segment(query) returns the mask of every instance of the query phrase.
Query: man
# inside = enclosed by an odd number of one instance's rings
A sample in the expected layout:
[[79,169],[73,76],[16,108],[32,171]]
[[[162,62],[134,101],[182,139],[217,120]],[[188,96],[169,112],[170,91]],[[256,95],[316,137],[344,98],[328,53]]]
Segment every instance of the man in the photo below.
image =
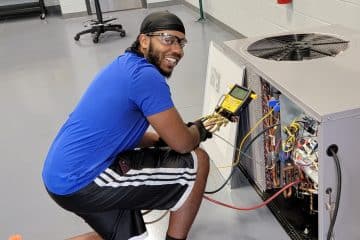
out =
[[[72,239],[104,239],[108,240],[145,239],[146,229],[140,210],[145,209],[170,209],[171,213],[166,239],[186,239],[188,233],[199,208],[204,190],[209,169],[208,154],[198,147],[199,143],[206,140],[211,135],[200,121],[185,125],[173,104],[169,88],[165,78],[170,76],[173,70],[183,56],[183,48],[186,42],[184,25],[177,16],[168,12],[156,12],[147,16],[141,24],[140,33],[136,40],[128,50],[100,72],[93,81],[68,119],[60,130],[53,143],[46,158],[43,171],[43,178],[46,188],[50,195],[59,205],[83,218],[97,232],[83,235]],[[150,124],[156,132],[145,132]],[[170,148],[154,147],[166,143]]]

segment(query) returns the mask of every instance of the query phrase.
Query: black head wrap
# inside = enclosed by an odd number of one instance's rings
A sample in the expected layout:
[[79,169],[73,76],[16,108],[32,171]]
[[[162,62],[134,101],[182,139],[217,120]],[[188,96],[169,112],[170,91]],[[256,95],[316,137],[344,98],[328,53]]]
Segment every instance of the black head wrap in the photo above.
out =
[[184,26],[182,22],[176,15],[166,11],[161,11],[163,12],[155,12],[148,15],[143,21],[140,28],[140,33],[144,34],[163,30],[173,30],[181,32],[185,34],[185,30]]
[[[163,30],[173,30],[181,32],[185,34],[185,28],[182,22],[176,15],[171,13],[167,11],[163,11],[159,12],[156,12],[152,13],[145,17],[140,27],[140,34],[144,34]],[[137,37],[136,42],[135,40],[132,44],[126,51],[130,51],[140,54],[138,55],[142,55],[139,51],[139,37]]]

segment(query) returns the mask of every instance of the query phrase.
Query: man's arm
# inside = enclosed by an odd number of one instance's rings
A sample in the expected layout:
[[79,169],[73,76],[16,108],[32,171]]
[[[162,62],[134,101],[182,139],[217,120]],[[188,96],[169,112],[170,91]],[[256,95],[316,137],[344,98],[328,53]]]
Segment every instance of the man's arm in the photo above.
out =
[[196,126],[187,127],[184,123],[181,117],[174,107],[165,111],[146,117],[151,125],[163,140],[167,143],[169,147],[176,151],[180,153],[185,153],[190,151],[194,149],[198,145],[200,141],[199,136],[199,132]]

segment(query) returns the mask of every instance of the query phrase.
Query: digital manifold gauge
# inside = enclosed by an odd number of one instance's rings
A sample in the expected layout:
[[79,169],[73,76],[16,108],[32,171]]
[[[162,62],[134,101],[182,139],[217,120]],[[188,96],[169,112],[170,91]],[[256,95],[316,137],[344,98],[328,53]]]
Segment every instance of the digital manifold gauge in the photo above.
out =
[[239,116],[241,111],[254,99],[256,99],[256,93],[251,90],[235,84],[231,89],[223,98],[221,103],[217,107],[215,111],[219,114],[231,121],[234,121],[233,117]]

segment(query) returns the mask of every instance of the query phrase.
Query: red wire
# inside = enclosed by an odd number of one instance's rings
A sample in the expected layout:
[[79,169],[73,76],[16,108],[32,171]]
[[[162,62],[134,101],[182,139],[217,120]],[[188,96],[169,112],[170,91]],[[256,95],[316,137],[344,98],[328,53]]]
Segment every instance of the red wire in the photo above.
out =
[[301,180],[299,179],[295,181],[291,183],[290,183],[285,186],[280,190],[272,196],[262,203],[251,207],[245,208],[236,207],[219,201],[213,199],[209,197],[204,195],[203,197],[209,201],[219,205],[223,206],[237,210],[241,210],[246,211],[252,210],[263,207],[273,200],[284,191],[289,188],[301,182]]

